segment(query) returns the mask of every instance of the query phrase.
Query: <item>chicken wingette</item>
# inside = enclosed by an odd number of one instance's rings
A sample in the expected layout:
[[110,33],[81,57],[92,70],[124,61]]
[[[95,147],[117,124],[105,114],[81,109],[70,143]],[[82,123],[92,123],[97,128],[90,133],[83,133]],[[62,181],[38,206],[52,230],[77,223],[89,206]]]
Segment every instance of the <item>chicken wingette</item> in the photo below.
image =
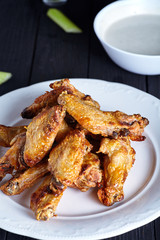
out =
[[57,105],[57,99],[60,94],[64,91],[66,91],[69,93],[71,93],[79,97],[79,98],[83,98],[88,104],[94,105],[99,108],[99,104],[90,97],[91,96],[86,95],[78,90],[70,83],[69,79],[65,78],[67,79],[63,79],[60,81],[56,81],[50,84],[50,87],[54,90],[48,91],[42,95],[36,98],[34,102],[29,106],[24,109],[21,114],[22,117],[30,119],[34,117],[40,112],[41,112],[43,108],[47,107],[51,107],[55,105]]
[[[149,123],[147,119],[142,117],[139,115],[133,115],[132,117],[128,115],[128,119],[127,121],[127,116],[125,113],[125,118],[122,117],[124,113],[118,114],[114,112],[104,112],[100,110],[95,107],[85,103],[86,102],[72,94],[68,94],[67,92],[63,92],[58,98],[58,103],[65,106],[67,111],[81,126],[89,131],[94,134],[100,134],[105,137],[111,136],[112,137],[116,138],[119,136],[125,136],[130,135],[131,139],[134,134],[134,140],[135,140],[137,136],[137,140],[143,140],[145,139],[141,136],[145,126]],[[131,128],[131,133],[130,131]]]
[[28,124],[26,135],[26,141],[24,151],[24,162],[30,167],[34,166],[36,164],[42,160],[49,152],[52,146],[56,136],[60,128],[65,116],[65,110],[62,106],[58,105],[51,108],[49,108],[45,109],[41,112],[35,117],[33,119],[29,125]]
[[7,195],[15,195],[19,194],[25,190],[26,189],[31,187],[32,186],[41,178],[47,173],[48,173],[47,166],[47,161],[42,161],[33,167],[28,169],[23,172],[18,174],[3,184],[0,188],[0,190]]

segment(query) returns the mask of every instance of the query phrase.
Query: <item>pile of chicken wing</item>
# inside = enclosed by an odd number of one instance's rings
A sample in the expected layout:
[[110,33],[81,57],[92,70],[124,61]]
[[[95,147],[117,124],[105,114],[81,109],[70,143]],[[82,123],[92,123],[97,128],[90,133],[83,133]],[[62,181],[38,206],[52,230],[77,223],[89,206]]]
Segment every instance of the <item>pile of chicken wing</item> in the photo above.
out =
[[129,172],[135,161],[135,151],[131,146],[131,141],[142,141],[146,138],[143,135],[144,129],[149,123],[148,119],[144,118],[139,114],[128,115],[119,111],[102,111],[99,104],[89,96],[79,91],[70,83],[69,79],[62,79],[61,81],[57,81],[50,84],[51,90],[36,98],[34,102],[23,110],[21,114],[22,118],[31,119],[28,126],[17,126],[15,127],[0,125],[0,146],[9,148],[0,160],[0,181],[8,174],[12,177],[3,183],[0,188],[3,193],[9,196],[19,194],[42,179],[37,190],[31,194],[30,207],[35,215],[37,220],[47,220],[56,215],[56,209],[61,198],[67,187],[75,188],[84,192],[94,187],[97,192],[97,196],[101,203],[109,207],[116,202],[123,200],[124,196],[123,187]]

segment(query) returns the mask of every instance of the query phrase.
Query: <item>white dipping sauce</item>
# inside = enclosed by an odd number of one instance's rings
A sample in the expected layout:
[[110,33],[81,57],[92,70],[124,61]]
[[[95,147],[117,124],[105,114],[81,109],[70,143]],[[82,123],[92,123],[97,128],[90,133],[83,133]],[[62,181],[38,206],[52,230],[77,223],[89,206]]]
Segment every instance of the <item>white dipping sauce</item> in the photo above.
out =
[[106,31],[104,35],[104,41],[112,46],[125,51],[146,55],[160,55],[160,15],[136,15],[134,16],[129,17],[119,20],[119,21],[112,24]]

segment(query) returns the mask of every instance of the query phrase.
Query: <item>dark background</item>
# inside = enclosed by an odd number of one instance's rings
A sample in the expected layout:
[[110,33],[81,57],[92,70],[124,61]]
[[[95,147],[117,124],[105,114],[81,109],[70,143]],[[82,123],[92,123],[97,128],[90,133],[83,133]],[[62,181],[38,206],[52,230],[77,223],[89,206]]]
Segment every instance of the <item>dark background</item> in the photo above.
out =
[[[94,33],[93,28],[93,20],[97,12],[106,5],[114,1],[96,0],[68,0],[67,4],[60,8],[65,13],[83,30],[83,34],[67,34],[51,21],[46,15],[47,7],[39,0],[25,0],[21,1],[17,0],[0,0],[0,71],[12,72],[13,76],[9,81],[0,86],[0,96],[13,90],[36,83],[53,79],[60,79],[65,77],[72,78],[95,78],[113,82],[124,83],[142,90],[160,98],[160,76],[147,76],[130,73],[122,69],[113,63],[104,51]],[[111,240],[160,240],[160,217],[158,219],[142,227],[117,237],[109,238]],[[32,238],[17,235],[0,229],[0,240],[31,240]]]

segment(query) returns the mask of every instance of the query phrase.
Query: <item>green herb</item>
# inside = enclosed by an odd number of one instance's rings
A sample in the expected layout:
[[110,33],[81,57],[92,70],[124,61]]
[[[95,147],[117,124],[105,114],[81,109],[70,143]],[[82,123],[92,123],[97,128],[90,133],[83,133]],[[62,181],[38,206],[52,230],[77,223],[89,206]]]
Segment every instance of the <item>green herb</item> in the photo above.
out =
[[0,84],[1,84],[5,82],[11,78],[12,76],[12,74],[8,72],[4,72],[0,71]]
[[51,19],[58,25],[66,32],[71,33],[80,33],[83,31],[76,25],[66,16],[59,10],[54,8],[50,8],[47,12],[47,16]]

